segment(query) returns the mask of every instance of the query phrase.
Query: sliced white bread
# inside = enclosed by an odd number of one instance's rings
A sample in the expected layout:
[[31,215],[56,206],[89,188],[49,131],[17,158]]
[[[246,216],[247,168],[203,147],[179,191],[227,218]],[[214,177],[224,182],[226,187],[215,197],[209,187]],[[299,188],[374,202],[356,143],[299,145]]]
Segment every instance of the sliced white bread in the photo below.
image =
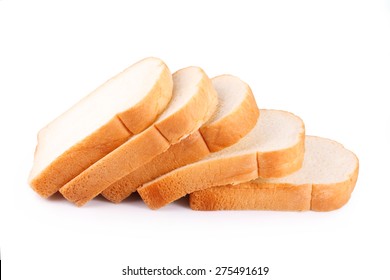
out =
[[156,156],[166,151],[169,147],[195,131],[203,124],[208,121],[216,110],[218,99],[217,94],[210,80],[201,68],[195,67],[190,67],[177,71],[173,76],[173,92],[172,99],[167,108],[161,115],[153,125],[141,133],[133,137],[109,154],[91,166],[64,186],[60,190],[64,197],[78,206],[82,206],[112,184],[151,160]]
[[212,83],[218,94],[218,107],[212,118],[197,131],[192,134],[178,143],[172,146],[165,152],[159,155],[149,162],[116,182],[101,193],[104,197],[113,202],[118,203],[136,191],[138,187],[168,172],[185,165],[199,160],[214,152],[218,151],[234,144],[251,131],[255,125],[259,116],[259,110],[251,90],[248,85],[236,77],[229,75],[222,75],[212,79]]
[[356,156],[337,142],[319,137],[307,136],[305,145],[306,151],[303,165],[300,170],[286,177],[274,179],[259,179],[233,186],[229,185],[214,187],[190,194],[190,207],[195,210],[275,210],[298,211],[312,210],[317,211],[330,211],[340,208],[348,202],[357,180],[359,167],[359,163]]
[[147,58],[133,65],[109,80],[57,118],[40,131],[38,135],[38,143],[35,153],[34,163],[29,178],[29,183],[34,190],[43,197],[48,197],[60,189],[64,185],[91,165],[122,144],[135,134],[139,133],[152,124],[158,116],[166,107],[172,97],[172,76],[168,68],[159,58]]
[[236,184],[249,181],[259,177],[281,177],[292,173],[301,168],[304,155],[304,142],[305,132],[304,125],[301,119],[290,113],[276,110],[261,110],[260,117],[252,131],[236,144],[219,152],[213,153],[204,159],[177,169],[158,178],[142,186],[138,191],[145,203],[152,209],[157,209],[195,191],[226,184]]

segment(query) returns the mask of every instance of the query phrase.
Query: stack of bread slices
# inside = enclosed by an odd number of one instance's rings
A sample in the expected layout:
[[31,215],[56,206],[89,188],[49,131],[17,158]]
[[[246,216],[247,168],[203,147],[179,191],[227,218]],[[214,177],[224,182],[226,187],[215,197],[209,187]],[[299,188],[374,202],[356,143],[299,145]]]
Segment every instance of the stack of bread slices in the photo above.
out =
[[278,110],[259,110],[250,87],[238,78],[230,75],[223,75],[210,79],[200,67],[184,68],[172,74],[164,62],[157,58],[146,58],[129,67],[99,87],[49,124],[39,132],[35,157],[29,180],[30,186],[45,199],[58,191],[69,201],[80,207],[100,194],[111,202],[119,203],[136,191],[150,209],[158,209],[189,194],[190,207],[195,210],[274,210],[301,211],[305,210],[328,211],[340,208],[349,200],[357,180],[359,165],[357,157],[338,143],[328,139],[306,135],[303,121],[292,113]]

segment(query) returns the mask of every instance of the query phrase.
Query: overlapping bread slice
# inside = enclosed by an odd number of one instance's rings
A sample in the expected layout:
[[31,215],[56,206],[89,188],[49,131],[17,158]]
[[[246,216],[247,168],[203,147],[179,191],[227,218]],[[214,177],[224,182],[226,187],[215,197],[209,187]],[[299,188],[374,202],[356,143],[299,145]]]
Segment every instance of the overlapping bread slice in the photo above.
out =
[[139,193],[146,204],[152,209],[157,209],[190,193],[215,186],[245,182],[261,177],[265,178],[285,176],[294,172],[301,168],[304,155],[304,140],[305,134],[304,125],[301,119],[288,112],[272,110],[261,110],[260,117],[256,125],[249,134],[236,144],[219,152],[211,154],[204,159],[177,169],[154,180],[138,189]]
[[357,180],[359,167],[359,163],[356,156],[337,142],[319,137],[307,136],[305,145],[306,151],[303,165],[300,170],[288,176],[282,178],[266,179],[261,178],[234,186],[230,185],[214,187],[192,193],[190,197],[190,207],[195,210],[279,210],[302,211],[306,210],[327,211],[338,209],[348,202]]
[[39,132],[38,137],[38,143],[35,153],[34,163],[29,178],[29,183],[34,190],[43,197],[48,197],[60,189],[64,185],[91,165],[122,144],[134,135],[139,133],[151,125],[168,104],[172,95],[172,76],[168,68],[159,58],[147,58],[133,65],[109,80],[57,118]]
[[79,206],[81,206],[96,196],[113,183],[150,161],[156,156],[167,150],[169,147],[195,131],[203,124],[210,119],[216,109],[218,100],[216,91],[213,87],[211,82],[203,70],[197,67],[189,67],[173,73],[173,93],[171,102],[154,124],[141,133],[135,136],[126,142],[106,156],[91,166],[60,189],[60,191],[65,198]]
[[249,86],[236,77],[228,75],[222,75],[212,79],[212,83],[218,94],[218,107],[216,112],[211,119],[198,130],[178,143],[172,146],[165,152],[157,156],[149,162],[116,182],[102,192],[103,196],[112,202],[119,203],[144,184],[166,173],[185,165],[199,160],[214,152],[218,151],[234,144],[251,131],[255,125],[259,116],[259,110],[251,90]]

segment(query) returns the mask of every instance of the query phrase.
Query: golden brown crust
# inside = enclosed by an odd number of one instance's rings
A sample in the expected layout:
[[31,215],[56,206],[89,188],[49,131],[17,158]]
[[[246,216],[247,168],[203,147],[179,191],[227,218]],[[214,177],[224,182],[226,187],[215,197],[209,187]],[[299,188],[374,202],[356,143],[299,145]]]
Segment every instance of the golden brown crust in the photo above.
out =
[[195,192],[190,194],[190,207],[194,210],[201,210],[205,211],[216,210],[272,210],[277,211],[281,210],[288,211],[305,211],[309,210],[318,211],[332,211],[340,208],[347,203],[356,184],[359,170],[358,158],[356,158],[357,164],[355,169],[348,180],[333,184],[303,184],[299,185],[284,183],[272,183],[254,181],[233,186],[229,185],[215,187]]
[[150,181],[177,168],[199,160],[205,157],[210,153],[229,146],[237,142],[248,133],[255,125],[259,116],[259,110],[250,88],[247,86],[246,96],[242,102],[235,110],[223,118],[216,122],[202,126],[200,129],[178,143],[172,146],[165,152],[156,157],[150,162],[119,180],[103,191],[102,194],[105,198],[115,203],[119,203],[137,190],[137,188]]
[[125,111],[118,114],[118,117],[132,134],[137,134],[141,132],[151,125],[157,118],[167,106],[172,96],[172,90],[173,86],[172,75],[167,67],[164,63],[164,67],[159,79],[159,82],[157,82],[147,96],[143,99],[137,104]]
[[299,137],[299,141],[293,146],[285,149],[273,151],[272,152],[260,153],[257,154],[258,163],[259,171],[259,177],[264,178],[274,178],[283,177],[293,173],[301,168],[303,163],[305,146],[304,147],[305,139],[305,133],[304,128]]
[[81,206],[96,196],[114,181],[118,180],[127,174],[127,170],[134,170],[146,162],[150,161],[155,155],[168,149],[169,144],[166,140],[154,126],[148,127],[148,129],[134,137],[97,162],[73,179],[60,189],[61,194],[68,200],[75,203],[77,206]]
[[115,149],[128,140],[131,136],[127,129],[123,125],[118,118],[114,118],[108,123],[83,140],[83,141],[73,146],[54,161],[37,176],[29,180],[30,186],[39,194],[43,197],[47,198],[59,190],[64,185],[94,163]]
[[[29,183],[34,190],[43,197],[48,197],[55,193],[63,186],[97,161],[118,147],[132,137],[134,133],[140,132],[147,127],[151,125],[156,118],[170,101],[172,94],[172,76],[167,66],[163,64],[164,67],[159,79],[147,96],[132,108],[118,114],[106,124],[84,139],[67,150],[36,176],[29,179]],[[39,149],[39,136],[38,141],[37,149]],[[115,77],[109,80],[117,78]]]
[[182,139],[195,131],[210,118],[215,111],[217,107],[218,100],[217,93],[213,87],[211,81],[207,76],[205,72],[199,68],[203,75],[203,77],[198,86],[198,93],[192,96],[192,97],[183,107],[173,114],[161,121],[155,124],[156,127],[167,140],[172,144],[178,143]]
[[345,205],[349,200],[356,184],[358,176],[359,168],[359,164],[357,164],[356,168],[349,178],[349,179],[343,182],[338,183],[334,184],[313,184],[312,189],[311,206],[311,210],[316,211],[330,211],[338,209]]
[[102,192],[102,195],[107,199],[113,202],[118,203],[127,197],[132,193],[136,191],[139,186],[181,166],[197,161],[208,155],[209,151],[200,133],[197,131],[192,134],[178,143],[172,146],[165,152],[157,156],[151,161],[114,183]]
[[222,118],[216,122],[202,126],[200,131],[211,152],[216,152],[232,145],[236,143],[248,133],[255,125],[260,115],[260,111],[257,106],[256,102],[250,87],[246,84],[247,92],[244,100],[236,110]]
[[269,183],[257,184],[253,182],[249,182],[234,186],[228,185],[215,187],[196,192],[190,194],[190,209],[207,211],[214,210],[272,210],[295,211],[302,211],[310,209],[311,185],[273,184]]
[[202,123],[206,122],[210,116],[214,113],[217,105],[217,92],[211,87],[211,82],[205,73],[201,70],[203,75],[199,85],[197,91],[187,103],[173,114],[154,124],[146,130],[131,139],[83,172],[60,189],[65,198],[79,206],[83,205],[103,191],[112,184],[150,161],[158,155],[164,152],[173,144],[193,131],[196,131]]
[[242,155],[231,158],[219,158],[219,159],[203,161],[189,167],[185,167],[174,171],[155,180],[143,186],[137,190],[140,195],[149,208],[154,209],[160,208],[192,192],[203,189],[207,187],[232,183],[249,181],[258,177],[257,168],[256,154],[252,154]]
[[[240,161],[242,155],[208,160],[175,170],[149,183],[138,189],[138,192],[146,204],[152,209],[158,209],[174,201],[187,194],[212,187],[228,184],[243,183],[262,176],[280,176],[278,177],[286,176],[297,170],[302,166],[304,155],[304,149],[305,135],[303,122],[300,120],[302,124],[302,130],[299,136],[297,143],[291,147],[279,151],[261,152],[254,152],[244,155],[255,159],[255,164],[247,165],[243,165]],[[240,176],[241,172],[245,176]]]

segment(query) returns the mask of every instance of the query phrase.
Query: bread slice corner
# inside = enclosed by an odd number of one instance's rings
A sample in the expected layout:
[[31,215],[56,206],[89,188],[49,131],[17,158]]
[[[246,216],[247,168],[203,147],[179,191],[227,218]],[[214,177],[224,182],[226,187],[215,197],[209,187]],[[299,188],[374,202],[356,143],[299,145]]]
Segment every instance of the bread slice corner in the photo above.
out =
[[142,131],[154,122],[170,101],[172,94],[172,76],[168,68],[163,61],[157,58],[146,58],[136,63],[109,80],[85,97],[64,113],[51,122],[38,133],[38,142],[35,153],[33,166],[28,181],[31,187],[43,197],[48,197],[55,193],[64,185],[94,163],[118,147],[134,135]]

